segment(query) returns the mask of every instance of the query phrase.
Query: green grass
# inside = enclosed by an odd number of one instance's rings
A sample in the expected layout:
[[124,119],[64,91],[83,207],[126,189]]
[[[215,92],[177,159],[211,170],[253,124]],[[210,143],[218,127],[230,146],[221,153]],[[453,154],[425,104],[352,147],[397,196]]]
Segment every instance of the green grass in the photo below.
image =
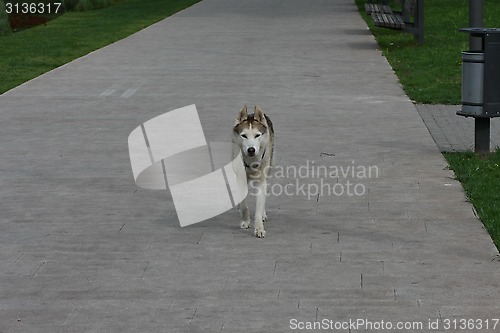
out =
[[471,152],[467,153],[448,153],[444,154],[452,170],[454,171],[457,178],[462,184],[469,200],[474,206],[485,227],[490,234],[496,246],[500,249],[500,154],[500,150],[486,157],[475,154]]
[[[468,27],[468,0],[425,0],[424,16],[425,24],[425,44],[421,46],[416,43],[412,34],[383,28],[375,27],[370,17],[366,15],[364,8],[365,0],[356,0],[360,12],[374,34],[382,51],[395,71],[409,97],[417,103],[440,104],[460,104],[461,96],[461,52],[468,49],[468,34],[457,31],[461,28]],[[484,27],[500,27],[500,0],[484,0]]]
[[69,12],[44,25],[3,36],[0,36],[0,94],[48,71],[130,35],[201,0],[122,0],[111,6],[96,10],[80,12]]

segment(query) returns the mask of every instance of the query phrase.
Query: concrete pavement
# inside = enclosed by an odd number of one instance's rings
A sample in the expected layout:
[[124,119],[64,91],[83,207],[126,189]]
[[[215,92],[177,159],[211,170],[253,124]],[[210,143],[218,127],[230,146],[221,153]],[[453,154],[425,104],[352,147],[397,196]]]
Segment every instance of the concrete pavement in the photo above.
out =
[[[441,151],[446,152],[450,152],[474,150],[474,119],[455,115],[458,110],[461,110],[461,106],[445,105],[416,105],[417,110],[422,118],[433,138]],[[500,124],[497,118],[490,119],[490,150],[495,151],[500,145]]]
[[[340,324],[364,319],[376,325],[413,325],[417,332],[459,332],[452,319],[480,319],[491,328],[500,311],[500,265],[497,251],[445,162],[413,104],[408,99],[351,0],[322,1],[206,0],[134,35],[44,75],[0,96],[0,268],[0,332],[288,332],[325,319]],[[272,117],[276,132],[276,167],[286,171],[272,179],[274,192],[268,200],[267,238],[255,239],[249,231],[239,229],[239,215],[235,209],[199,224],[180,229],[170,193],[141,190],[133,182],[127,146],[128,133],[143,122],[165,112],[195,103],[208,141],[228,141],[236,113],[243,104],[258,104]],[[375,330],[360,321],[358,326],[333,327],[330,331],[359,332]],[[349,184],[359,192],[348,195]],[[302,167],[305,173],[293,174]]]

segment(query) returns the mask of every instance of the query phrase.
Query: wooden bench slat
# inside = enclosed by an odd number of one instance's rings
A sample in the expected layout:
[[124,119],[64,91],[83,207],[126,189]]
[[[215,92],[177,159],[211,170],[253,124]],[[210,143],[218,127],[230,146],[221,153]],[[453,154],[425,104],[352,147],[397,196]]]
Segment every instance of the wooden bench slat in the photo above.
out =
[[391,7],[387,5],[383,5],[370,3],[366,3],[365,6],[365,12],[366,10],[367,14],[370,14],[374,12],[379,13],[388,13],[392,14],[393,12]]
[[373,4],[369,3],[366,3],[365,6],[365,12],[366,10],[367,14],[371,14],[374,10],[373,8]]
[[382,12],[392,14],[393,12],[392,8],[390,6],[386,5],[382,5],[380,9]]
[[401,16],[396,14],[378,13],[373,12],[375,13],[372,13],[372,18],[376,26],[386,27],[390,28],[401,29],[405,27],[405,23]]
[[405,23],[403,17],[399,15],[395,15],[397,16],[394,16],[396,26],[402,29],[403,28],[405,27]]

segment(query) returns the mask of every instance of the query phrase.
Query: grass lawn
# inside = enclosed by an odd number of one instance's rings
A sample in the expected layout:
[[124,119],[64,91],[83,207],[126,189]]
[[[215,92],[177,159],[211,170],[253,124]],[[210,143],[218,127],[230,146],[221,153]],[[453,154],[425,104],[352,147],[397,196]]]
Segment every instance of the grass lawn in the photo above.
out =
[[[468,49],[468,35],[457,30],[468,26],[468,0],[425,0],[425,45],[419,46],[415,41],[413,35],[374,26],[370,17],[366,15],[364,8],[365,0],[355,0],[362,15],[376,38],[381,50],[395,71],[409,97],[417,103],[442,104],[461,104],[461,52]],[[457,179],[461,182],[467,195],[496,245],[500,250],[500,150],[487,156],[479,156],[471,152],[444,154]],[[500,2],[496,0],[484,0],[484,27],[500,28]],[[398,7],[391,1],[391,6]]]
[[[461,52],[468,49],[468,34],[459,32],[460,28],[468,27],[468,0],[425,0],[424,16],[425,24],[425,40],[424,45],[420,46],[415,42],[412,34],[402,32],[374,26],[371,17],[367,16],[364,9],[364,5],[368,0],[355,0],[363,17],[374,34],[381,49],[398,76],[408,96],[417,103],[442,104],[461,104]],[[496,0],[484,0],[484,27],[500,27],[500,2]]]
[[0,94],[46,72],[91,52],[130,35],[199,1],[195,0],[120,0],[115,5],[96,10],[80,12],[69,12],[44,25],[0,37]]
[[454,171],[457,178],[462,184],[468,196],[470,201],[474,206],[485,227],[490,234],[498,249],[500,249],[500,154],[500,150],[486,157],[479,156],[472,152],[464,153],[448,153],[444,154],[452,170]]

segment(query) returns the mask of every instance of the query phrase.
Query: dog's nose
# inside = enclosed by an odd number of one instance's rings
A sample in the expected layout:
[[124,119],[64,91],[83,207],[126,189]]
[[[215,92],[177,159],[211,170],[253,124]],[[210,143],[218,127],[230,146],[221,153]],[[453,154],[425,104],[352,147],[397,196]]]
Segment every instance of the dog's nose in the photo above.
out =
[[253,156],[255,153],[255,148],[253,147],[249,147],[247,150],[248,154],[251,156]]

